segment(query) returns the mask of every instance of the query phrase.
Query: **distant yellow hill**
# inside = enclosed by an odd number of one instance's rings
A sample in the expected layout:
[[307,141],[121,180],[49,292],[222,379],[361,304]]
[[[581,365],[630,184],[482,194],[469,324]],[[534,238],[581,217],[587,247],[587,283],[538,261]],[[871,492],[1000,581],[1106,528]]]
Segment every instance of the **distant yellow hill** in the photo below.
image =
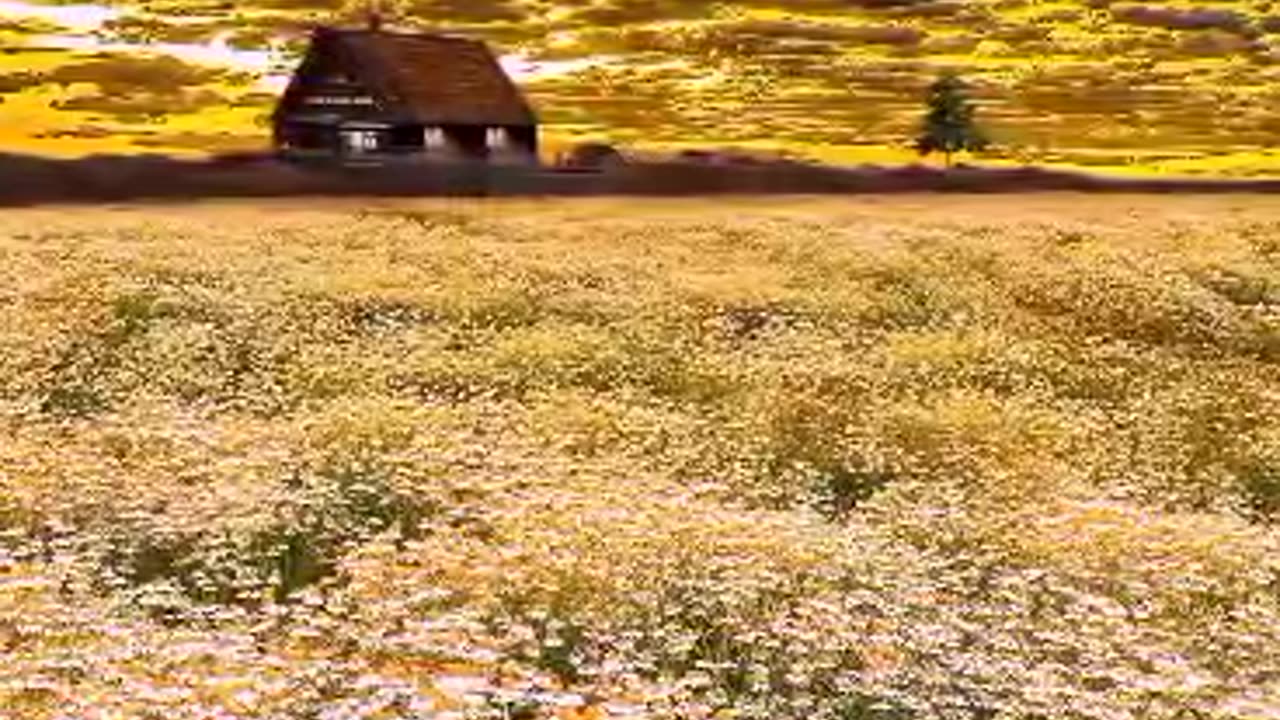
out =
[[[904,148],[916,125],[924,85],[942,68],[959,70],[982,105],[979,115],[1000,147],[995,159],[1180,172],[1268,174],[1280,164],[1266,152],[1280,132],[1280,7],[1263,0],[1228,0],[1202,6],[1192,4],[1013,0],[868,0],[838,3],[821,0],[635,2],[624,0],[516,2],[512,0],[423,0],[397,12],[397,24],[447,30],[482,37],[508,56],[548,63],[582,60],[569,71],[533,72],[519,78],[540,110],[551,145],[588,137],[648,147],[688,144],[771,144],[830,160],[894,162],[911,156]],[[0,146],[69,154],[126,148],[188,152],[256,147],[263,143],[261,120],[275,96],[246,69],[219,71],[139,55],[144,42],[193,46],[215,40],[247,52],[280,42],[297,51],[307,23],[336,19],[335,2],[275,0],[236,4],[171,0],[164,3],[112,3],[114,16],[98,25],[97,40],[109,43],[114,55],[94,58],[92,48],[49,50],[47,35],[75,35],[56,21],[5,10],[22,4],[0,2]]]

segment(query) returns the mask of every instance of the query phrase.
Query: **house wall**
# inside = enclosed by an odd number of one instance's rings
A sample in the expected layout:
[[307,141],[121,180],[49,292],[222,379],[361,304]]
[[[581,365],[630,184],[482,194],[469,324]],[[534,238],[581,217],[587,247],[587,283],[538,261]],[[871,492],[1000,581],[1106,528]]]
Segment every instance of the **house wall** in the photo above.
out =
[[[296,116],[284,118],[277,128],[277,145],[283,149],[307,152],[339,154],[370,154],[423,155],[425,159],[457,159],[464,158],[485,159],[492,162],[525,164],[537,161],[536,129],[527,127],[493,127],[481,125],[457,125],[429,126],[378,121],[374,119],[349,119],[327,120]],[[493,146],[493,130],[501,130],[501,144]]]
[[276,146],[307,150],[332,150],[336,148],[337,139],[332,126],[325,124],[319,124],[292,122],[280,122],[276,130]]
[[527,153],[535,158],[538,156],[538,130],[537,126],[516,126],[514,127],[508,127],[508,131],[513,141]]
[[342,48],[335,43],[315,43],[308,52],[283,95],[274,119],[273,135],[277,147],[317,151],[341,151],[344,142],[335,129],[345,123],[368,123],[383,120],[384,109],[379,107],[371,88],[366,87],[344,70],[348,59],[342,56]]

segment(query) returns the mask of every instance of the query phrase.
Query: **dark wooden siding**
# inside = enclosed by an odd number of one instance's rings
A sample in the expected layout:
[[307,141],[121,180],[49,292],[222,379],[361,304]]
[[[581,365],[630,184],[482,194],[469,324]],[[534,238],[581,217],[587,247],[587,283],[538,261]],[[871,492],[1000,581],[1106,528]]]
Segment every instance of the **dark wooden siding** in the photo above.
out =
[[[299,67],[281,103],[279,114],[280,119],[326,116],[336,121],[349,120],[373,120],[386,115],[387,108],[380,102],[375,90],[363,84],[352,70],[353,58],[349,58],[340,44],[332,42],[319,42],[314,44]],[[337,100],[337,102],[317,102],[320,98]]]

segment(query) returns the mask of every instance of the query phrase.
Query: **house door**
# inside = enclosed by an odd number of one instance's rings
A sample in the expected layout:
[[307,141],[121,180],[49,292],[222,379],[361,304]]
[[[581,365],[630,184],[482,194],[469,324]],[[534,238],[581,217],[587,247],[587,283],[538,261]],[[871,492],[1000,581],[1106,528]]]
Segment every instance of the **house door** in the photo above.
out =
[[363,129],[359,130],[343,129],[340,134],[343,151],[349,154],[359,155],[376,151],[383,145],[379,131]]

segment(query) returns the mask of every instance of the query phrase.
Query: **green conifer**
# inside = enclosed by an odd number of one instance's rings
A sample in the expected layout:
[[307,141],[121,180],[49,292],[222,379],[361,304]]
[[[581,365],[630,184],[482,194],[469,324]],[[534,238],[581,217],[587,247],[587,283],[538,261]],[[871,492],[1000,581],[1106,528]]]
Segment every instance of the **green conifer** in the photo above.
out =
[[974,108],[965,95],[963,83],[953,74],[948,73],[943,75],[930,86],[926,102],[928,107],[922,126],[921,132],[916,141],[916,149],[923,156],[937,151],[944,154],[946,165],[950,167],[952,154],[963,150],[978,151],[988,146],[989,141],[973,120]]

